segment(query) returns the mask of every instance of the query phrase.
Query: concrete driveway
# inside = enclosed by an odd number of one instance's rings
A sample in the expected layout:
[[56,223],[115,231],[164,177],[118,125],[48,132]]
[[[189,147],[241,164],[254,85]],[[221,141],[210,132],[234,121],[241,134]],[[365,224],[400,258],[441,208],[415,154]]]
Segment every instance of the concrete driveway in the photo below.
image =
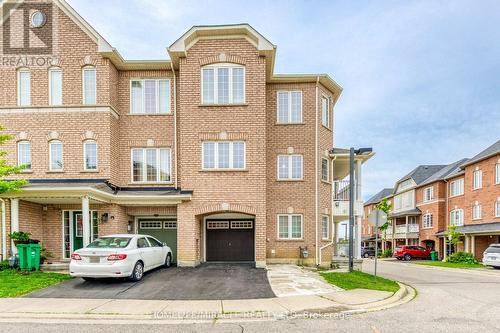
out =
[[88,281],[78,278],[29,294],[25,297],[46,298],[74,298],[97,299],[123,299],[156,300],[207,300],[268,298],[275,297],[267,278],[265,269],[260,269],[244,264],[207,264],[194,268],[180,267],[162,268],[145,274],[144,279],[137,283],[121,279],[111,279],[92,281]]

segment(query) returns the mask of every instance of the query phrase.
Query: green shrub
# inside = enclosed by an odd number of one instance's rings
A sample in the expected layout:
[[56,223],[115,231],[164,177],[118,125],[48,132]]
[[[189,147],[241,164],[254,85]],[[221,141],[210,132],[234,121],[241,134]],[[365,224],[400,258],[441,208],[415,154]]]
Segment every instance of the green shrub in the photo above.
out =
[[476,259],[473,254],[465,252],[460,251],[452,254],[446,258],[446,262],[455,263],[476,264],[479,262]]
[[4,261],[0,261],[0,271],[1,271],[5,270],[10,269],[9,262],[8,260],[2,260]]
[[383,251],[381,255],[382,258],[388,258],[392,257],[393,253],[391,249],[387,249]]

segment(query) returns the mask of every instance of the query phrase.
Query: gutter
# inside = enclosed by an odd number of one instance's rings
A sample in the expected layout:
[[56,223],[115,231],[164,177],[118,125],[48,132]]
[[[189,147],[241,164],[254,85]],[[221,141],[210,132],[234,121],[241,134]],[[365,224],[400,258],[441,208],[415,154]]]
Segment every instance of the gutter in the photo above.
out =
[[7,233],[6,226],[6,214],[5,209],[6,205],[5,204],[5,200],[2,198],[0,198],[1,206],[0,211],[1,209],[1,230],[2,236],[0,242],[2,246],[1,247],[1,260],[5,260],[7,255],[7,238],[6,231]]
[[316,82],[316,86],[315,91],[316,89],[315,118],[315,248],[316,254],[315,256],[316,266],[320,265],[319,264],[320,249],[318,247],[319,240],[318,233],[318,217],[319,201],[318,194],[319,196],[318,162],[318,145],[319,141],[318,132],[318,123],[319,119],[318,117],[319,85],[319,81],[320,77],[318,75]]
[[177,93],[176,77],[175,70],[173,66],[173,62],[170,62],[171,68],[173,75],[173,87],[174,85],[173,94],[173,105],[174,111],[173,109],[174,121],[174,144],[175,164],[174,177],[175,187],[177,190],[178,186],[178,160],[177,127],[177,114],[176,116],[177,108],[177,102],[176,91]]

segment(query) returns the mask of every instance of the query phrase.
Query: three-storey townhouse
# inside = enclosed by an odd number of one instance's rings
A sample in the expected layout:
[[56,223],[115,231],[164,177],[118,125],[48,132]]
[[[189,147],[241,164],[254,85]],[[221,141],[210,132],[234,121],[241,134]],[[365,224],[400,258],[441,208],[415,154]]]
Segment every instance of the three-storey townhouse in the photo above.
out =
[[[374,246],[377,231],[375,227],[368,222],[368,218],[371,212],[377,209],[377,205],[384,199],[387,199],[389,204],[392,204],[392,194],[394,190],[393,188],[385,188],[374,195],[365,202],[364,203],[364,213],[362,223],[362,241],[364,246]],[[379,249],[383,249],[382,245],[384,245],[384,250],[386,245],[384,241],[383,242],[384,236],[379,230]],[[390,244],[388,247],[391,248]]]
[[[2,194],[0,202],[2,206],[1,253],[3,259],[16,251],[6,235],[15,230],[28,231],[55,255],[53,261],[67,261],[74,250],[86,245],[98,236],[113,233],[144,233],[153,235],[172,246],[177,265],[192,266],[211,261],[250,261],[261,267],[268,262],[302,262],[307,265],[328,262],[332,256],[335,227],[332,203],[332,182],[347,175],[345,155],[333,150],[333,108],[343,89],[327,75],[274,75],[276,47],[248,24],[192,27],[168,48],[169,60],[124,60],[114,48],[63,0],[24,2],[9,13],[13,23],[16,18],[38,34],[50,37],[51,49],[43,64],[35,62],[38,57],[28,45],[0,67],[1,81],[0,122],[14,138],[6,146],[9,163],[27,166],[23,173],[12,177],[30,180],[21,192]],[[363,163],[369,156],[356,157],[357,176]],[[37,15],[46,18],[41,25],[31,20]],[[22,23],[20,30],[11,30],[11,34],[22,34]],[[309,254],[306,258],[300,250],[306,248]]]

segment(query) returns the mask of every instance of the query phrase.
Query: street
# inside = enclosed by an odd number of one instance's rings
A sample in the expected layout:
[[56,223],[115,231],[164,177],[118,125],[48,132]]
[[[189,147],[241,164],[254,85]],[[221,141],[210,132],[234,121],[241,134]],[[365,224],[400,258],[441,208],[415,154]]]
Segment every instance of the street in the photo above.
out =
[[[16,323],[6,323],[4,319],[1,320],[0,331],[4,332],[22,329],[32,332],[74,331],[83,332],[135,332],[145,329],[149,332],[211,331],[216,332],[260,332],[264,331],[279,332],[329,331],[342,332],[447,332],[498,332],[500,328],[498,320],[500,316],[500,271],[496,270],[480,271],[468,271],[440,268],[431,268],[402,262],[380,261],[378,271],[381,275],[407,283],[415,287],[418,292],[417,297],[409,303],[388,310],[354,315],[346,319],[300,319],[269,321],[200,323],[196,324],[169,324],[162,320],[160,324],[118,325],[109,320],[87,323],[81,321],[77,323],[40,320],[34,320],[30,324],[20,320]],[[365,260],[364,271],[373,272],[373,260]]]

